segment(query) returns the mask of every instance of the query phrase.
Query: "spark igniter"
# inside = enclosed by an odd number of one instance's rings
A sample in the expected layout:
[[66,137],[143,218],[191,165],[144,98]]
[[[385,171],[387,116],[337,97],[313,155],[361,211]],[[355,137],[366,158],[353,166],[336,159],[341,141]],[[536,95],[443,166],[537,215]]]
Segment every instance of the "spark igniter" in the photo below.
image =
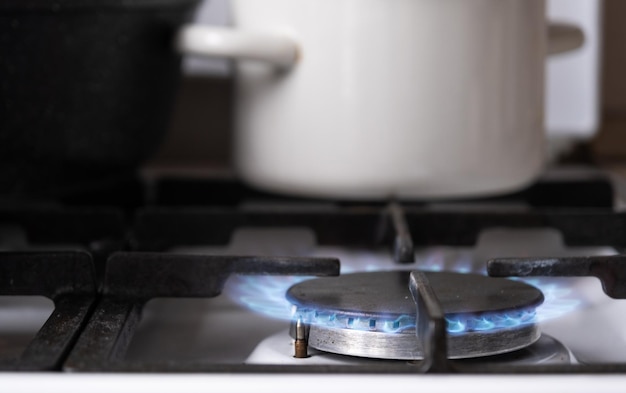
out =
[[295,340],[294,347],[295,351],[294,358],[308,358],[308,347],[307,326],[303,323],[301,318],[298,318],[295,329]]

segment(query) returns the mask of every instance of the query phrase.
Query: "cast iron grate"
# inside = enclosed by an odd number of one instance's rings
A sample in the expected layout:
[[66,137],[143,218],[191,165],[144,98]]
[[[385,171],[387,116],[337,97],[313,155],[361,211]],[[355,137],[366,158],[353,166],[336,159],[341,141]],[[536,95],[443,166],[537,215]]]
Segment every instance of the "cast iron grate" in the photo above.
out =
[[[126,246],[126,220],[123,213],[118,208],[100,207],[77,207],[57,206],[15,207],[2,205],[0,209],[0,226],[18,228],[24,235],[28,244],[19,248],[25,247],[25,251],[29,251],[29,247],[79,247],[90,254],[95,263],[97,278],[101,281],[104,274],[104,266],[109,255],[113,252],[123,250]],[[23,251],[23,249],[11,250],[12,244],[4,245],[0,237],[0,244],[6,246],[12,251]]]
[[[487,201],[496,203],[521,202],[536,208],[560,207],[587,208],[612,208],[614,201],[614,189],[606,174],[592,172],[588,173],[573,173],[566,176],[559,173],[549,173],[525,189],[511,194],[485,199],[466,200],[465,202],[483,202]],[[234,179],[202,179],[194,178],[166,177],[154,182],[151,194],[151,203],[161,206],[207,206],[234,207],[251,200],[290,203],[329,203],[329,200],[317,200],[309,198],[294,198],[260,191],[249,187]],[[357,206],[361,205],[384,206],[385,201],[334,201],[333,204],[343,206]],[[416,201],[402,200],[403,204],[419,205],[429,201]]]
[[[413,262],[413,246],[445,245],[456,246],[473,246],[483,230],[496,227],[521,228],[552,228],[559,231],[569,246],[611,246],[621,251],[626,250],[626,214],[612,212],[613,191],[607,181],[573,182],[563,189],[552,183],[531,187],[529,204],[542,207],[559,206],[556,210],[507,211],[478,209],[449,211],[433,210],[419,204],[324,204],[299,209],[299,203],[285,207],[239,208],[245,195],[235,189],[236,199],[222,195],[215,204],[221,207],[153,207],[139,210],[130,229],[131,249],[150,252],[121,253],[110,256],[113,251],[125,249],[126,229],[122,213],[114,209],[69,208],[0,210],[0,223],[18,224],[25,227],[30,242],[45,244],[76,242],[87,246],[101,266],[107,261],[106,281],[99,301],[90,315],[89,308],[96,296],[91,258],[86,253],[58,253],[0,254],[0,278],[27,277],[19,270],[24,258],[36,257],[45,272],[52,260],[56,270],[80,272],[87,281],[78,284],[70,279],[53,290],[36,285],[20,287],[27,294],[37,294],[53,298],[56,306],[54,314],[71,314],[75,316],[62,332],[50,318],[24,353],[18,364],[0,364],[7,369],[27,370],[42,369],[57,369],[72,349],[62,369],[88,371],[213,372],[252,373],[405,373],[430,372],[508,373],[626,373],[626,365],[507,367],[491,366],[487,369],[458,364],[447,359],[445,323],[435,294],[424,276],[415,271],[409,284],[418,310],[417,337],[429,354],[423,362],[382,366],[315,366],[303,368],[299,366],[225,365],[165,362],[147,363],[125,361],[124,355],[139,321],[143,305],[152,297],[212,297],[218,295],[229,274],[288,274],[329,275],[338,273],[338,262],[334,260],[174,255],[161,252],[176,246],[228,244],[234,230],[244,227],[306,227],[312,229],[320,245],[364,246],[391,244],[396,262]],[[562,266],[577,265],[576,274],[609,277],[597,272],[604,259],[589,258],[582,260],[551,260],[554,268],[548,272],[536,270],[537,274],[560,275]],[[497,260],[490,265],[490,273],[504,275],[525,272],[538,261],[506,261],[507,268],[502,270]],[[603,279],[608,292],[619,298],[624,283]],[[14,287],[0,281],[1,294],[21,294]],[[613,257],[608,266],[621,268],[625,262],[622,257]],[[562,209],[575,206],[599,209]],[[48,277],[53,278],[61,274],[50,271]],[[193,200],[185,199],[183,205],[193,204]],[[558,194],[550,191],[551,187],[559,188]]]
[[78,371],[126,371],[130,370],[153,371],[174,370],[185,371],[204,370],[207,366],[198,361],[181,364],[173,364],[169,362],[142,363],[126,360],[124,356],[141,317],[141,311],[146,302],[156,297],[214,297],[220,294],[226,280],[232,274],[259,275],[285,275],[326,276],[339,274],[339,261],[335,259],[313,258],[280,258],[184,255],[157,253],[116,253],[108,260],[103,297],[64,366],[65,370]]
[[493,228],[534,229],[539,228],[550,228],[560,232],[566,245],[573,246],[612,246],[619,250],[626,249],[626,214],[603,210],[569,210],[523,211],[519,212],[479,210],[474,209],[447,211],[416,207],[402,207],[396,204],[383,208],[371,207],[349,208],[323,207],[301,210],[274,208],[254,210],[195,208],[150,208],[139,211],[136,220],[133,241],[134,249],[144,251],[164,251],[180,245],[226,245],[237,228],[263,228],[304,227],[313,231],[319,245],[328,245],[354,247],[369,247],[393,243],[399,262],[411,262],[413,257],[412,246],[474,246],[482,231]]
[[[117,254],[108,263],[104,297],[65,366],[66,370],[95,371],[168,372],[291,373],[605,373],[626,372],[626,365],[554,366],[550,365],[526,366],[473,365],[461,364],[447,359],[445,320],[435,293],[423,274],[414,271],[408,284],[417,307],[416,336],[428,355],[423,361],[403,364],[348,366],[309,366],[231,365],[165,362],[149,363],[123,360],[124,355],[140,316],[141,308],[149,298],[168,296],[217,296],[229,272],[290,274],[302,273],[299,269],[284,271],[273,270],[279,260],[251,257],[240,260],[228,257],[183,256],[156,252]],[[320,244],[366,245],[387,240],[395,245],[395,255],[412,254],[412,245],[472,245],[482,230],[495,227],[532,228],[554,228],[561,232],[568,245],[601,245],[624,249],[626,245],[626,214],[606,211],[484,212],[470,211],[438,212],[416,207],[404,208],[395,203],[383,208],[368,207],[305,211],[266,209],[257,210],[171,209],[144,210],[137,216],[135,244],[137,249],[163,251],[178,244],[226,244],[234,229],[241,227],[307,227],[313,229]],[[575,260],[555,258],[550,275],[563,275],[573,263],[578,266],[574,271],[576,275],[594,275],[600,277],[609,293],[621,295],[615,288],[626,288],[625,275],[606,275],[598,270],[626,266],[626,256],[586,258],[586,270]],[[319,261],[317,275],[338,273],[327,261]],[[497,260],[489,264],[492,274],[508,274]],[[512,267],[534,261],[505,261],[512,274],[520,270]],[[195,277],[202,277],[211,287],[194,287]],[[256,271],[245,271],[253,266],[261,267]],[[176,286],[167,278],[175,276]],[[304,260],[308,265],[316,260]],[[300,265],[293,259],[290,264]],[[136,282],[143,284],[137,289]]]
[[96,287],[93,262],[89,254],[82,252],[42,252],[10,253],[0,253],[0,296],[44,296],[54,301],[54,310],[52,314],[17,360],[0,358],[0,371],[44,371],[59,370],[88,317],[96,296]]
[[[408,284],[417,309],[416,337],[424,348],[425,360],[415,362],[354,366],[314,366],[232,365],[206,364],[201,361],[189,362],[142,362],[125,360],[124,355],[141,316],[141,308],[150,298],[165,296],[195,296],[210,297],[218,295],[227,277],[232,273],[255,274],[301,274],[338,275],[339,262],[335,260],[291,259],[268,259],[253,257],[216,257],[147,253],[124,253],[114,255],[109,261],[104,296],[63,368],[68,371],[143,372],[228,373],[393,373],[401,374],[418,373],[527,374],[601,374],[626,372],[626,364],[513,366],[493,364],[485,365],[469,365],[447,359],[447,338],[445,316],[426,275],[418,271],[412,273]],[[515,265],[534,265],[536,261],[524,260],[518,261],[491,261],[490,272],[505,276],[507,269],[515,273],[518,269]],[[614,269],[617,264],[625,271],[626,257],[618,256],[607,260],[603,258],[586,258],[585,261],[599,269]],[[626,286],[622,274],[619,281],[609,283],[597,271],[605,288]],[[572,260],[553,261],[554,273],[566,269]],[[172,285],[169,277],[174,277],[177,285]],[[133,285],[140,279],[143,285]],[[585,274],[581,269],[576,274]]]

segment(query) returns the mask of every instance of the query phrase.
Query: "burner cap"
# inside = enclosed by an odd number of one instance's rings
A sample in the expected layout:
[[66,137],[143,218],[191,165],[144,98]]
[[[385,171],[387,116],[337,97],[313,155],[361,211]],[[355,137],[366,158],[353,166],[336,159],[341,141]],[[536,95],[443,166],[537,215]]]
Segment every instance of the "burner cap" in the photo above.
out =
[[[408,288],[410,271],[405,271],[348,274],[334,278],[322,278],[308,281],[292,286],[287,293],[288,300],[297,307],[297,312],[310,327],[309,344],[319,350],[347,355],[391,359],[421,359],[422,353],[415,335],[416,306]],[[450,358],[468,358],[500,354],[514,351],[532,345],[539,337],[539,332],[534,320],[536,307],[543,303],[543,294],[537,289],[521,282],[470,274],[427,272],[427,276],[440,302],[448,323],[448,348]]]

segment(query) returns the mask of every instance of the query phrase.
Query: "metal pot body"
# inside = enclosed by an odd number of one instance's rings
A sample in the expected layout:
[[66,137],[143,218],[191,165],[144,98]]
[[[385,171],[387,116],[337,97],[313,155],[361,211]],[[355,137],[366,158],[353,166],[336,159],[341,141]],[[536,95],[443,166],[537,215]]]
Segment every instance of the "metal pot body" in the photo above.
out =
[[256,64],[240,62],[238,69],[238,126],[235,145],[236,168],[247,182],[264,189],[307,196],[356,199],[401,198],[438,198],[484,196],[516,190],[532,182],[543,169],[544,153],[544,69],[549,46],[544,0],[359,0],[320,1],[316,0],[235,0],[233,14],[237,27],[244,31],[276,31],[292,38],[301,47],[298,61],[289,72],[274,72]]

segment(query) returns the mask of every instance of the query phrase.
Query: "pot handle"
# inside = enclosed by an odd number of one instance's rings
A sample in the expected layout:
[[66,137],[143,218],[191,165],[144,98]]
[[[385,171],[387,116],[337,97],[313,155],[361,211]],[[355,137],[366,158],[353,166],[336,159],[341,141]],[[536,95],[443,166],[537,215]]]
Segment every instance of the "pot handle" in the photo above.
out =
[[286,34],[267,32],[247,32],[226,28],[197,25],[184,25],[178,32],[175,41],[175,46],[179,53],[230,59],[254,60],[267,63],[281,69],[289,69],[299,60],[299,47],[296,41]]
[[[175,46],[179,53],[236,60],[254,60],[268,63],[280,68],[287,69],[296,64],[300,56],[300,49],[296,41],[285,34],[265,32],[247,32],[226,28],[197,25],[184,25],[178,32],[175,41]],[[570,24],[553,23],[548,26],[548,53],[552,55],[571,51],[583,47],[585,40],[584,32],[578,27]]]
[[584,33],[580,27],[574,25],[559,23],[551,23],[548,27],[548,53],[551,55],[568,52],[582,47],[585,42],[585,37]]

